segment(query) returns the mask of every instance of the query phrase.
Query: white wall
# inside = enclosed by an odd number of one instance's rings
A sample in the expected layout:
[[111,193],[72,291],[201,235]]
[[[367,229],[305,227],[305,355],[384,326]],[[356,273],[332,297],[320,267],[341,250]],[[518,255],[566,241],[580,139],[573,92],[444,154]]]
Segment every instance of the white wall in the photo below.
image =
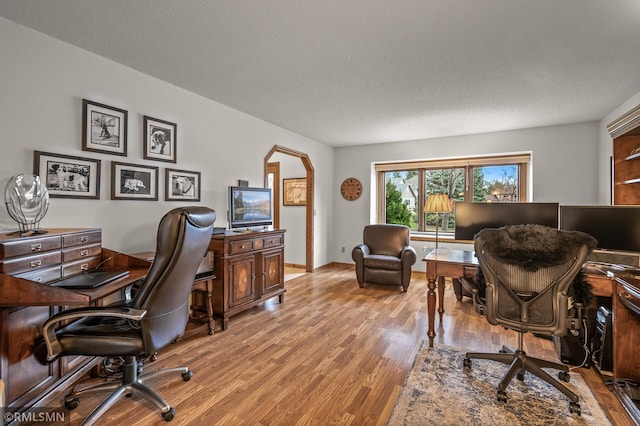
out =
[[[370,206],[376,203],[371,193],[372,163],[379,161],[438,158],[526,151],[533,152],[533,200],[538,201],[557,201],[567,204],[607,204],[609,200],[609,157],[612,151],[611,140],[606,131],[606,124],[640,103],[640,92],[598,122],[387,144],[348,147],[336,149],[270,124],[90,53],[0,18],[0,54],[2,58],[0,86],[0,127],[2,131],[0,165],[0,183],[17,173],[32,171],[33,151],[38,150],[102,160],[100,200],[51,199],[50,209],[41,226],[46,227],[101,227],[104,231],[104,246],[128,252],[153,249],[157,223],[164,212],[185,203],[163,201],[165,166],[202,172],[202,204],[218,210],[217,226],[226,226],[227,188],[239,179],[262,183],[264,157],[275,144],[307,153],[315,169],[314,267],[334,261],[351,263],[350,249],[361,240],[362,227],[370,221]],[[81,102],[83,98],[129,110],[128,157],[124,157],[81,151]],[[159,202],[110,200],[110,164],[113,160],[160,167]],[[144,114],[178,123],[178,163],[174,164],[142,160],[142,118]],[[364,184],[364,195],[356,201],[346,201],[339,194],[340,184],[347,177],[357,177]],[[305,263],[296,258],[288,259],[289,253],[301,252],[292,238],[293,232],[288,230],[285,263]],[[16,227],[4,209],[0,209],[0,231],[13,231]],[[288,226],[298,228],[295,217]],[[424,243],[415,245],[420,250]]]
[[[329,252],[334,254],[334,261],[351,263],[351,249],[362,240],[362,227],[370,222],[370,207],[375,205],[375,188],[372,181],[375,176],[372,170],[372,163],[382,161],[396,161],[412,159],[433,159],[528,151],[532,153],[533,202],[559,202],[563,204],[596,204],[598,199],[598,139],[598,122],[589,122],[568,125],[544,127],[519,130],[386,144],[347,147],[335,149],[335,178],[333,182],[335,203],[334,218],[335,229],[329,242]],[[355,201],[346,201],[339,194],[340,183],[347,177],[357,177],[363,184],[364,195]],[[423,247],[429,244],[422,242],[412,242],[420,260],[424,255]],[[418,261],[413,270],[425,270],[422,262]],[[345,246],[345,253],[340,252]]]
[[[215,209],[219,215],[215,226],[226,226],[227,186],[237,184],[238,179],[262,183],[265,156],[275,144],[308,154],[316,170],[316,206],[320,206],[315,217],[316,239],[314,243],[314,261],[316,266],[327,263],[326,230],[331,227],[332,198],[330,192],[333,168],[333,151],[331,147],[260,120],[98,56],[21,26],[0,17],[0,74],[0,121],[2,153],[0,159],[0,182],[6,182],[11,175],[33,171],[33,151],[37,150],[102,160],[100,183],[100,200],[51,199],[49,211],[42,223],[42,227],[98,227],[103,229],[103,245],[127,253],[154,249],[156,227],[162,215],[168,210],[186,203],[164,201],[164,171],[166,167],[202,172],[202,204]],[[124,109],[129,112],[128,157],[81,151],[81,132],[82,98]],[[110,200],[110,165],[112,161],[125,162],[159,167],[159,202]],[[142,159],[142,120],[143,114],[177,123],[177,164]],[[0,208],[0,232],[18,229],[5,210]]]
[[640,105],[640,91],[616,108],[601,120],[599,124],[599,178],[599,204],[611,204],[611,170],[610,159],[613,154],[613,140],[607,130],[607,125],[629,111]]

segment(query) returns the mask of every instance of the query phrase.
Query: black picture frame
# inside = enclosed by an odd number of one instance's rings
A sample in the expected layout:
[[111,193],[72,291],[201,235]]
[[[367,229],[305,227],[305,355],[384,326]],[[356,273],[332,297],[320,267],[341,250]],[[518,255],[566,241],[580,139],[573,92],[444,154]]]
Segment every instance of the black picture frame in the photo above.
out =
[[177,161],[177,124],[144,115],[143,120],[143,153],[144,159],[146,159],[176,163]]
[[33,173],[39,176],[42,182],[46,187],[50,198],[100,199],[100,176],[101,160],[53,153],[38,151],[34,151]]
[[158,167],[135,164],[116,162],[111,162],[111,200],[133,200],[158,201]]
[[127,143],[128,113],[126,110],[83,99],[82,130],[82,150],[87,151],[106,153],[116,155],[127,156]]
[[165,188],[166,186],[165,197],[165,201],[200,201],[201,197],[201,173],[196,171],[179,170],[166,168],[165,171]]

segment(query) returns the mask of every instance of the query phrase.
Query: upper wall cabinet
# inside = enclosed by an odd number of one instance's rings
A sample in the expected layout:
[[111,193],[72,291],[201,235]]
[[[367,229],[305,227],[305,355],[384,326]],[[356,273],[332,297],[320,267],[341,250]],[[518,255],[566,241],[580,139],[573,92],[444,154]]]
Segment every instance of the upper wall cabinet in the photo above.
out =
[[613,203],[616,205],[640,205],[640,105],[607,126],[609,132],[613,138]]

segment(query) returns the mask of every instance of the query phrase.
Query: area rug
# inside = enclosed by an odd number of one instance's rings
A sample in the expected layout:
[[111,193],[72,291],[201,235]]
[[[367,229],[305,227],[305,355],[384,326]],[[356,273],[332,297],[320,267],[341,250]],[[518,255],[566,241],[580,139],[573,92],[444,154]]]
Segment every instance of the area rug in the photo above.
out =
[[[389,426],[410,425],[577,425],[611,425],[584,380],[578,372],[571,373],[570,382],[566,385],[580,396],[581,416],[569,413],[569,400],[551,385],[526,372],[524,382],[514,379],[506,389],[507,403],[497,402],[496,387],[508,369],[507,365],[493,361],[473,359],[471,369],[462,368],[465,351],[445,346],[428,347],[428,342],[423,342],[388,423]],[[547,370],[556,378],[558,370]]]

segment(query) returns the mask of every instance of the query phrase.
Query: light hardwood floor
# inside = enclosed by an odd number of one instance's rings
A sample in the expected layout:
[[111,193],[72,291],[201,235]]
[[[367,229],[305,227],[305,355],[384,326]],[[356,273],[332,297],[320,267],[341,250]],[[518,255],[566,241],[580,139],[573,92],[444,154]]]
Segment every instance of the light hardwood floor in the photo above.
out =
[[[229,328],[210,336],[204,331],[167,348],[159,354],[159,359],[144,366],[148,370],[172,366],[187,365],[195,372],[190,382],[184,382],[178,377],[150,382],[177,410],[172,425],[385,425],[427,330],[426,281],[423,273],[415,273],[407,293],[400,292],[397,288],[380,286],[358,287],[352,265],[335,265],[312,274],[307,274],[287,282],[284,304],[279,304],[276,298],[230,319]],[[436,327],[436,345],[449,345],[484,351],[498,350],[502,344],[516,346],[516,334],[492,326],[475,313],[470,300],[456,301],[449,282],[446,290],[444,319]],[[151,404],[125,399],[116,404],[97,424],[108,425],[137,425],[166,424]],[[622,408],[594,370],[587,370],[586,379],[616,425],[631,425]],[[531,355],[558,359],[552,342],[528,335],[525,340],[526,351]],[[84,398],[79,407],[71,413],[73,425],[99,402],[98,397]]]

